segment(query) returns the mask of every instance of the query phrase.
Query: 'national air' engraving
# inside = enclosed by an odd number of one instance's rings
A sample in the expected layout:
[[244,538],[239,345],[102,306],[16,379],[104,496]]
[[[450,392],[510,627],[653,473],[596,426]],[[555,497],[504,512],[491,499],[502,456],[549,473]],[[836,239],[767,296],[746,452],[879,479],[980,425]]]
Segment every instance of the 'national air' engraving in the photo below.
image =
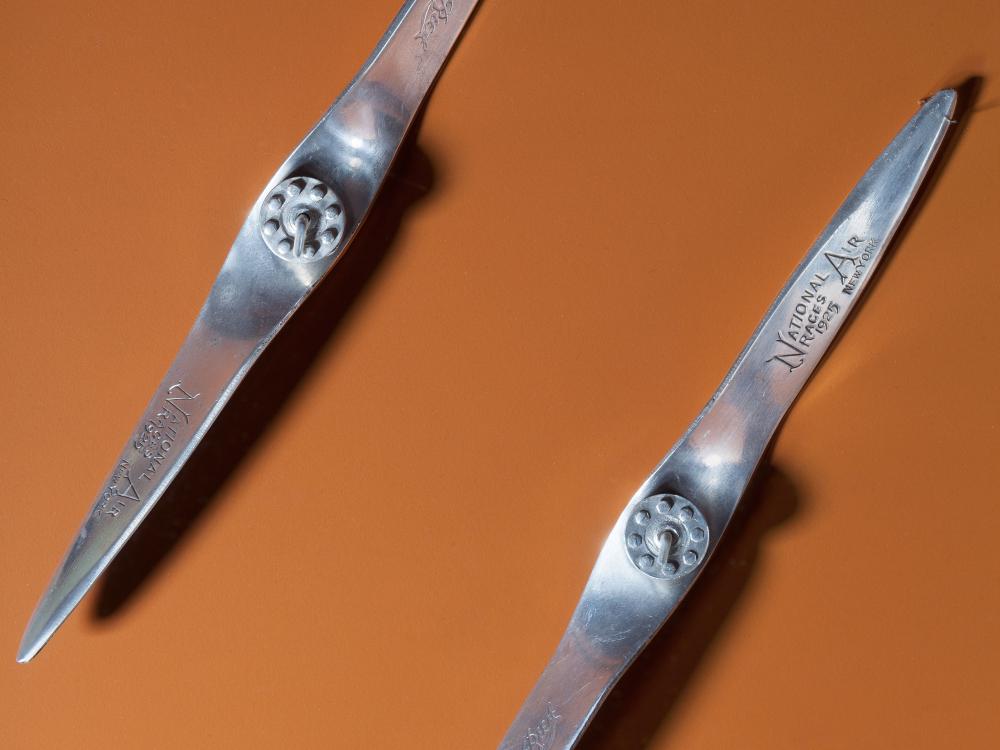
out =
[[868,268],[877,248],[876,240],[852,236],[839,253],[825,252],[824,256],[830,265],[839,276],[844,294],[850,295],[856,290]]
[[188,402],[196,400],[200,394],[191,394],[178,382],[168,388],[162,404],[158,411],[144,423],[133,441],[133,446],[146,461],[139,477],[150,482],[173,447],[181,429],[190,423],[191,413],[185,409],[191,408]]
[[[168,387],[160,405],[153,415],[145,420],[130,445],[139,454],[136,467],[129,459],[124,458],[119,461],[97,507],[96,514],[101,517],[116,517],[128,507],[129,503],[139,504],[143,498],[140,487],[153,481],[161,465],[165,461],[178,439],[190,424],[193,412],[192,403],[199,398],[200,393],[191,393],[178,382]],[[138,473],[133,475],[133,467]]]
[[130,477],[129,462],[123,458],[115,468],[107,486],[101,496],[101,502],[98,508],[98,514],[114,517],[120,513],[128,506],[129,502],[139,504],[140,498],[133,482]]
[[805,361],[811,347],[817,338],[827,332],[831,322],[840,310],[840,305],[832,301],[821,290],[831,274],[816,272],[808,282],[796,301],[785,326],[777,332],[775,352],[767,361],[786,366],[789,372],[799,368]]

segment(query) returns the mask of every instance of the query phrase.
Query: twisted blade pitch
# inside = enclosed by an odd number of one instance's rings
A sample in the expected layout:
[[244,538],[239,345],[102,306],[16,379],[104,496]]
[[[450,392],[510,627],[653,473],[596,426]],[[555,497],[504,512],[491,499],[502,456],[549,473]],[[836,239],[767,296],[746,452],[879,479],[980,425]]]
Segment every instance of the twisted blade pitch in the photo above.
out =
[[[266,269],[275,264],[260,251],[259,242],[246,230],[238,238],[206,304],[171,367],[127,441],[68,552],[31,617],[17,653],[17,662],[29,661],[55,632],[155,505],[198,444],[260,353],[304,298],[309,289],[291,283],[272,288],[265,298],[253,292],[254,285],[245,283],[255,275],[266,276]],[[241,285],[232,284],[232,268],[251,255],[265,260],[257,269],[240,266]],[[245,315],[248,305],[257,308],[254,317]]]
[[[709,404],[625,506],[602,549],[571,620],[555,652],[500,743],[499,750],[568,750],[577,744],[609,692],[682,601],[718,543],[777,426],[856,304],[926,175],[953,116],[957,95],[948,89],[932,96],[891,142],[857,184],[786,284]],[[641,571],[628,556],[626,528],[638,504],[656,493],[676,490],[693,502],[710,521],[709,549],[695,571],[673,579],[656,578]],[[793,359],[778,347],[778,335],[816,271],[825,279],[836,314],[823,337]],[[861,237],[878,239],[858,251],[865,268],[835,254],[841,242]]]
[[[31,617],[17,654],[18,662],[29,661],[46,643],[153,508],[197,446],[259,355],[346,250],[376,197],[407,131],[476,7],[479,0],[450,0],[446,3],[406,0],[368,61],[328,111],[273,176],[251,210],[193,328],[105,481],[73,544]],[[312,195],[304,186],[319,183],[324,186],[310,200],[334,196],[337,234],[314,238],[313,247],[299,243],[295,254],[268,246],[270,221],[260,219],[263,208],[296,206],[292,199]],[[318,204],[308,209],[321,215]]]

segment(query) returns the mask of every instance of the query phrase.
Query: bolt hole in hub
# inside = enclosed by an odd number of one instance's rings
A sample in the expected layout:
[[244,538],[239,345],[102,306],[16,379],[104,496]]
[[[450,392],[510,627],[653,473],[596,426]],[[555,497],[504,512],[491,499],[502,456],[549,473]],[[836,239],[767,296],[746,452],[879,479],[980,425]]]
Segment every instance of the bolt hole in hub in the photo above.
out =
[[630,558],[639,570],[653,577],[667,579],[678,577],[691,572],[699,566],[705,557],[709,540],[708,523],[695,505],[679,495],[664,494],[645,498],[634,507],[626,525],[626,549]]
[[260,230],[265,243],[273,253],[284,260],[295,262],[310,262],[329,256],[339,247],[344,233],[345,215],[342,202],[330,187],[318,180],[306,177],[294,177],[285,180],[273,189],[264,200],[260,215]]

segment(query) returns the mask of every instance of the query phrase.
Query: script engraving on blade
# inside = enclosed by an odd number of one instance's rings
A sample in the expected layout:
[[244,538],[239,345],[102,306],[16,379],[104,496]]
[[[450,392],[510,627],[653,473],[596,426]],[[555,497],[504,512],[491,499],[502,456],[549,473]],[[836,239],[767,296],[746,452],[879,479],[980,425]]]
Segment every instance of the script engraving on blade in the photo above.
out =
[[786,366],[789,372],[799,368],[805,361],[811,347],[817,338],[827,332],[833,319],[840,312],[840,305],[823,293],[823,288],[830,277],[829,273],[816,272],[806,284],[795,302],[786,324],[777,332],[775,352],[767,361]]
[[115,468],[107,486],[102,494],[102,500],[97,511],[97,515],[114,517],[121,513],[128,505],[128,501],[138,504],[141,500],[130,475],[130,462],[125,459],[121,459]]
[[528,731],[522,742],[521,750],[549,750],[552,746],[555,739],[558,721],[562,718],[553,704],[548,703],[545,714],[533,728]]
[[878,245],[875,240],[852,236],[838,253],[825,252],[824,257],[840,278],[843,294],[850,295],[855,292],[869,267]]
[[154,414],[146,419],[130,445],[138,454],[139,473],[133,478],[133,463],[125,457],[121,459],[115,469],[94,515],[101,518],[115,518],[132,503],[138,505],[142,498],[137,485],[138,481],[151,482],[190,422],[193,412],[191,403],[199,398],[200,393],[191,393],[178,381],[167,389],[161,402]]
[[421,20],[420,31],[413,37],[420,42],[422,51],[426,51],[429,47],[430,40],[441,24],[447,23],[451,14],[454,10],[454,0],[429,0]]
[[191,394],[178,382],[169,387],[159,408],[152,417],[147,419],[133,440],[133,446],[144,460],[145,465],[138,476],[147,482],[152,481],[160,466],[172,449],[181,431],[190,424],[192,413],[187,411],[192,406],[188,403],[196,400],[200,394]]

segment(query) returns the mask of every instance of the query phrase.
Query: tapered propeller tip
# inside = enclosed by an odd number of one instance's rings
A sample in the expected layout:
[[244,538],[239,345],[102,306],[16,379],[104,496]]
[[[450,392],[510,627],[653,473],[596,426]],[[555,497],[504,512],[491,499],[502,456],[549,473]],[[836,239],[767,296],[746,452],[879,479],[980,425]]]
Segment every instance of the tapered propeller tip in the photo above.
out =
[[26,640],[21,642],[17,654],[16,659],[17,663],[26,663],[33,659],[43,644],[37,641],[37,638],[30,641]]
[[15,658],[18,663],[26,663],[32,660],[47,643],[55,631],[61,625],[70,609],[58,610],[53,612],[44,607],[47,603],[44,599],[31,619],[23,635]]
[[953,89],[944,89],[937,92],[926,101],[926,105],[930,105],[939,108],[944,116],[951,118],[955,113],[958,97],[957,92]]

